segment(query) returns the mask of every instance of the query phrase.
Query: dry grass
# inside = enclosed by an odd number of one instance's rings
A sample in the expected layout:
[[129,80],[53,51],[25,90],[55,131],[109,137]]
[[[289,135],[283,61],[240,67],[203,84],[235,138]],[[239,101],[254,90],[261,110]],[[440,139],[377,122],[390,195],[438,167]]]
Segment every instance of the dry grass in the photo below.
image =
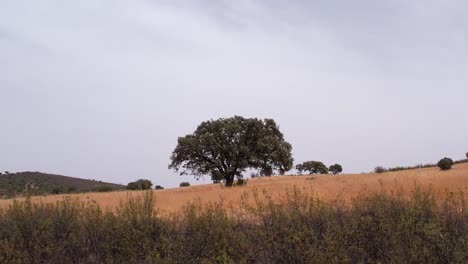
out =
[[[266,190],[274,199],[280,199],[287,190],[296,187],[303,188],[315,194],[324,201],[349,201],[354,197],[379,192],[383,188],[385,192],[400,191],[407,196],[417,185],[423,188],[431,188],[438,197],[444,197],[447,193],[451,192],[468,194],[468,163],[455,165],[451,171],[441,171],[437,168],[430,168],[375,174],[351,174],[334,176],[330,175],[310,176],[281,176],[256,179],[250,179],[247,185],[242,187],[226,188],[218,184],[212,184],[154,191],[157,209],[163,213],[177,212],[188,202],[198,199],[203,203],[216,202],[223,200],[225,204],[237,204],[244,192],[250,193],[254,190],[261,191]],[[123,192],[99,193],[91,193],[71,195],[53,195],[42,197],[34,197],[33,201],[51,203],[61,199],[66,196],[71,197],[78,197],[81,201],[94,200],[104,208],[111,210],[115,208],[130,195],[140,195],[138,191],[121,191]],[[8,206],[13,200],[0,200],[0,208]]]

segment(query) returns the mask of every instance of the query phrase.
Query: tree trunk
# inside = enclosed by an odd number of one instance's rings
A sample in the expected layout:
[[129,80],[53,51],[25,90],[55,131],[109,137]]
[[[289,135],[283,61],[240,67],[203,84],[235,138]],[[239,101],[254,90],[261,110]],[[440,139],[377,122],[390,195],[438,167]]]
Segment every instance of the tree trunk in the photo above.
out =
[[227,187],[232,187],[234,183],[234,175],[229,175],[225,177],[226,183],[225,183]]

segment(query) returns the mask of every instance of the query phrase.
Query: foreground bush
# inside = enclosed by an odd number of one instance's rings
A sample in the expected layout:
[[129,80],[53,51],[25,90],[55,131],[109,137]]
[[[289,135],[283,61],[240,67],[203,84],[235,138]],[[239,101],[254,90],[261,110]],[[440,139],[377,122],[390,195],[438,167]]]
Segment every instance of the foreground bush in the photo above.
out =
[[277,203],[266,194],[253,193],[245,196],[235,214],[220,203],[205,207],[196,202],[187,205],[181,214],[168,217],[159,216],[154,207],[153,192],[148,192],[142,197],[130,198],[113,212],[103,212],[96,203],[82,203],[76,200],[66,199],[52,205],[34,204],[29,200],[15,203],[8,208],[0,211],[0,263],[466,263],[468,259],[466,249],[468,245],[468,208],[462,195],[449,194],[444,201],[436,202],[431,193],[415,190],[411,199],[405,199],[397,195],[377,194],[372,197],[355,199],[349,207],[339,203],[325,203],[299,189],[294,189],[287,193],[283,202]]

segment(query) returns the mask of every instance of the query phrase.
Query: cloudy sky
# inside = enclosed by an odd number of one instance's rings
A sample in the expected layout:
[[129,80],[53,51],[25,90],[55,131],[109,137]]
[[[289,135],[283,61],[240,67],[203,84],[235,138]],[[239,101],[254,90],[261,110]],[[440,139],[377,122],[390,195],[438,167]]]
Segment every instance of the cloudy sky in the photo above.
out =
[[236,115],[275,119],[293,147],[295,161],[321,160],[328,164],[338,161],[349,174],[370,171],[376,166],[411,165],[436,161],[445,155],[460,160],[468,149],[468,7],[466,0],[383,1],[365,0],[346,1],[218,0],[84,0],[78,1],[46,0],[40,1],[0,0],[0,97],[1,103],[0,170],[19,171],[40,171],[120,183],[145,178],[168,188],[192,178],[179,176],[168,170],[169,157],[176,144],[177,137],[193,132],[198,124],[205,120]]

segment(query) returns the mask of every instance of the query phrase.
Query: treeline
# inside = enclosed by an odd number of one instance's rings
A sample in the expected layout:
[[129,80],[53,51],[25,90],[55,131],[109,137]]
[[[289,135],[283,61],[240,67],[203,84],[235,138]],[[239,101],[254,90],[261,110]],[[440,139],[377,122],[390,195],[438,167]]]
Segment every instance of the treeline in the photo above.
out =
[[298,189],[289,191],[282,203],[275,202],[266,194],[252,193],[249,197],[245,196],[234,215],[221,204],[203,207],[196,203],[189,204],[181,214],[162,217],[156,212],[153,191],[148,191],[143,197],[131,198],[113,212],[103,211],[96,203],[66,199],[53,204],[34,204],[28,199],[23,202],[16,202],[6,209],[0,211],[0,263],[468,263],[468,209],[464,197],[451,194],[442,202],[436,202],[432,193],[415,190],[411,199],[405,199],[398,195],[377,194],[371,197],[355,199],[351,205],[325,203]]

